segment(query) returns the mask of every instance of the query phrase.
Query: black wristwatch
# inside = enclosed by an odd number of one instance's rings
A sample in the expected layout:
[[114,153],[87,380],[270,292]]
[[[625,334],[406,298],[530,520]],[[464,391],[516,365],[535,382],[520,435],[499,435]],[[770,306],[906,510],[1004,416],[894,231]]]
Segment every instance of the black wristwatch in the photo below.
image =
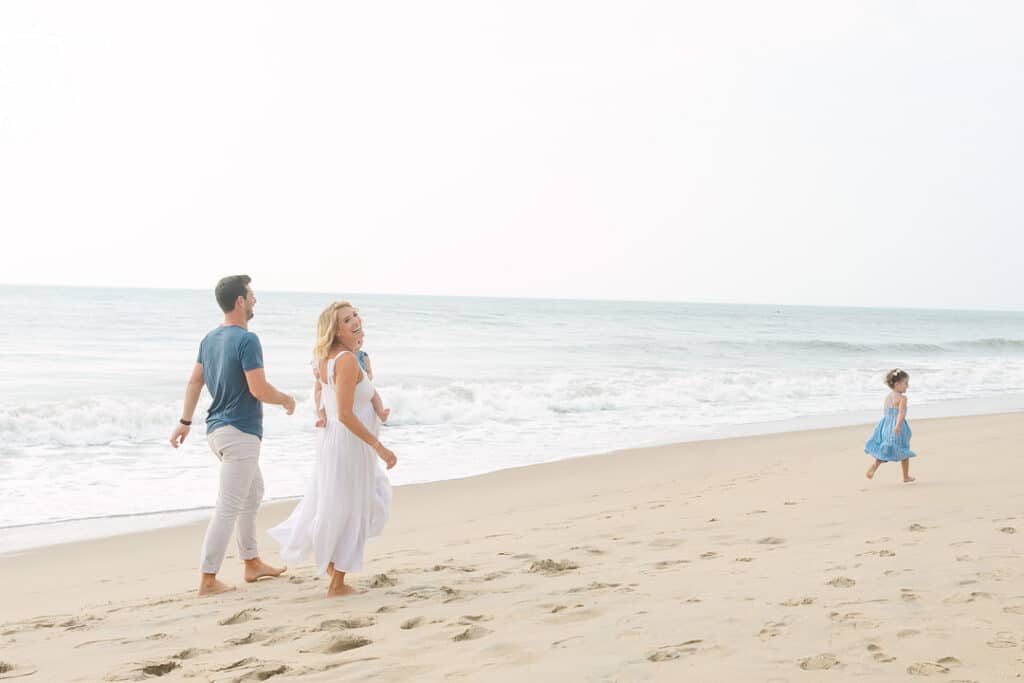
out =
[[192,425],[192,421],[183,419],[179,419],[180,424],[184,425],[185,426],[190,426]]

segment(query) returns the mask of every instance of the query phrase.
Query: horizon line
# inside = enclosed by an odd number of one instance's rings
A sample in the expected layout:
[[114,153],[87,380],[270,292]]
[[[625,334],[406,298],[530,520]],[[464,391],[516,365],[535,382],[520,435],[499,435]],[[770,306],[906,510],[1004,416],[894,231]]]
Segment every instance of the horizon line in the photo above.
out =
[[[996,308],[967,308],[909,305],[819,304],[797,303],[771,303],[740,301],[724,301],[669,299],[615,298],[540,296],[514,295],[430,294],[399,292],[362,292],[352,291],[350,295],[387,296],[399,296],[419,298],[454,298],[496,300],[614,303],[703,305],[791,308],[825,308],[879,310],[1015,313],[1024,313],[1024,309]],[[126,285],[102,285],[96,284],[80,285],[60,283],[22,283],[0,282],[0,287],[19,287],[28,288],[155,291],[212,292],[212,288]],[[261,292],[292,294],[331,295],[332,292],[301,289],[261,289]]]

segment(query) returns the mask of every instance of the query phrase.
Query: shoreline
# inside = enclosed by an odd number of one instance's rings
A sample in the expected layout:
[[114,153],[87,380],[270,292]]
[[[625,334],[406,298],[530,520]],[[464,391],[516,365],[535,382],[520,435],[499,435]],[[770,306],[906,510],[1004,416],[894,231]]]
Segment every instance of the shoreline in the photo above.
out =
[[[801,680],[827,668],[829,680],[889,680],[906,675],[949,673],[956,680],[1007,680],[1024,671],[1018,658],[1024,601],[1024,571],[1016,537],[1021,506],[1019,444],[1024,438],[1024,418],[1013,413],[916,421],[914,485],[898,482],[899,467],[884,467],[872,482],[863,477],[870,458],[859,451],[867,431],[858,426],[716,440],[613,452],[396,489],[391,523],[367,546],[365,571],[351,580],[365,592],[338,600],[324,600],[325,580],[307,563],[290,568],[285,578],[244,585],[233,547],[220,575],[240,590],[206,599],[194,598],[198,556],[206,521],[0,556],[0,585],[6,586],[0,640],[8,673],[61,681],[138,680],[160,673],[164,680],[251,680],[354,681],[563,679],[676,681]],[[256,521],[264,559],[275,562],[276,548],[265,532],[291,511],[290,501],[265,505]]]
[[[0,528],[0,558],[34,549],[140,533],[188,524],[207,519],[214,506],[210,505],[183,510],[162,510],[14,525]],[[558,462],[601,456],[621,452],[742,438],[794,433],[873,425],[878,412],[872,410],[822,414],[781,420],[721,426],[709,429],[704,435],[694,432],[693,437],[668,441],[655,441],[609,451],[575,454],[530,464],[499,468],[460,477],[419,481],[395,486],[396,489],[440,482],[456,482],[496,473]],[[1010,415],[1024,412],[1024,394],[997,399],[957,400],[915,406],[911,424],[930,420],[968,417]],[[265,499],[264,506],[299,500],[300,495]]]

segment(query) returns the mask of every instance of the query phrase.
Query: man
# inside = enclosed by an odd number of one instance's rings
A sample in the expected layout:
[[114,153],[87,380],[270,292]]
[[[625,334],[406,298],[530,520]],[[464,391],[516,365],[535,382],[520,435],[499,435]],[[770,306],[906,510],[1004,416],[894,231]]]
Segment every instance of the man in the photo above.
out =
[[295,402],[292,397],[277,390],[266,381],[261,347],[258,337],[247,329],[248,321],[253,318],[256,301],[247,274],[221,278],[215,289],[216,300],[224,313],[224,324],[206,334],[200,345],[197,361],[186,389],[183,414],[169,441],[177,449],[189,434],[192,418],[204,383],[213,398],[206,418],[208,443],[220,461],[220,479],[217,503],[203,543],[199,596],[208,596],[235,589],[216,579],[233,529],[237,523],[237,540],[240,556],[245,566],[244,577],[247,582],[280,575],[285,569],[266,565],[258,556],[255,532],[255,518],[264,490],[258,462],[262,436],[262,403],[282,405],[289,416],[294,412]]

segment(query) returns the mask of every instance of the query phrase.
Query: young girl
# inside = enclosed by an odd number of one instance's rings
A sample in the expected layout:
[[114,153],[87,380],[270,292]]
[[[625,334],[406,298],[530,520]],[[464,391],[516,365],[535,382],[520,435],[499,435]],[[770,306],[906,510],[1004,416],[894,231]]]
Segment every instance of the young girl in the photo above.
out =
[[892,369],[886,376],[885,381],[891,390],[884,403],[884,416],[875,428],[871,437],[865,445],[865,452],[876,459],[866,473],[867,478],[872,478],[880,465],[884,462],[901,462],[904,482],[914,482],[914,478],[909,476],[909,459],[917,454],[909,449],[912,432],[905,420],[907,409],[906,392],[909,386],[909,374],[901,369]]

